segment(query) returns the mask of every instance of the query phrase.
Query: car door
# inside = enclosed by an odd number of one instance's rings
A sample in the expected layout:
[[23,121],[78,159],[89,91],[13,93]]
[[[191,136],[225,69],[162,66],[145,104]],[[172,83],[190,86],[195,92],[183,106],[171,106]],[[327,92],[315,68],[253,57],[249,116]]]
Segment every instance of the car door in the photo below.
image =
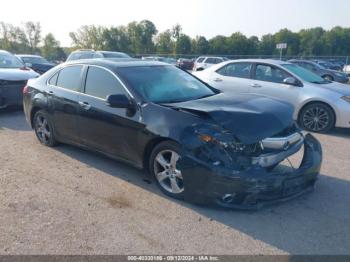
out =
[[210,85],[224,92],[242,93],[246,93],[250,92],[251,76],[252,63],[248,62],[237,62],[235,63],[231,63],[227,64],[215,71],[213,71],[209,77],[208,82]]
[[107,104],[106,99],[108,95],[123,94],[130,97],[130,95],[120,81],[112,72],[102,67],[90,66],[85,69],[85,81],[84,92],[79,95],[80,108],[78,121],[81,138],[84,144],[90,148],[126,160],[132,160],[138,149],[138,136],[143,124],[139,122],[140,116],[139,110],[134,114],[130,115],[128,109],[120,108],[112,108]]
[[82,65],[72,65],[64,68],[59,71],[50,78],[48,82],[48,90],[47,88],[49,110],[52,117],[55,132],[57,137],[63,142],[68,141],[66,142],[80,143],[80,138],[77,123],[77,117],[79,109],[78,98],[79,91],[81,90],[82,84]]
[[290,74],[284,70],[276,66],[270,64],[260,63],[256,63],[253,69],[253,79],[251,83],[251,93],[272,97],[277,98],[283,101],[286,101],[295,105],[298,103],[299,92],[301,87],[293,85],[286,84],[283,82],[285,78],[291,77],[295,78]]

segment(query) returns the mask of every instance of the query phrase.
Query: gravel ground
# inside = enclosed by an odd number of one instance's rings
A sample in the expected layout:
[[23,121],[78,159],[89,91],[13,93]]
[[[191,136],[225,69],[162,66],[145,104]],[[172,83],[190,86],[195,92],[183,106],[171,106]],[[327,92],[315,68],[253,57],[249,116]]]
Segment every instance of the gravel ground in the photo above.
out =
[[0,254],[204,254],[350,254],[350,130],[338,130],[329,135],[317,135],[323,145],[324,153],[324,164],[315,192],[283,204],[263,209],[257,212],[247,212],[223,210],[197,206],[174,200],[162,195],[154,183],[150,183],[148,175],[143,172],[93,153],[65,145],[49,148],[40,145],[24,120],[23,112],[0,112]]

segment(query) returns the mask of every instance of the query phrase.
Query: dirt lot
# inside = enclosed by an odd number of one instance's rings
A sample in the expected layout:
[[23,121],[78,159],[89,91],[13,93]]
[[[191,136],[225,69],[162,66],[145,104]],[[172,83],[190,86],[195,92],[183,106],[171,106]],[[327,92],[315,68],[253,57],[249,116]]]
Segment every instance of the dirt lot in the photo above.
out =
[[0,112],[0,254],[181,254],[285,254],[350,254],[350,130],[338,130],[330,135],[316,135],[322,143],[324,151],[324,162],[321,175],[315,192],[287,203],[254,212],[230,211],[201,207],[170,199],[161,194],[154,183],[150,183],[146,174],[133,168],[87,151],[64,145],[52,149],[40,145],[26,123],[22,112]]

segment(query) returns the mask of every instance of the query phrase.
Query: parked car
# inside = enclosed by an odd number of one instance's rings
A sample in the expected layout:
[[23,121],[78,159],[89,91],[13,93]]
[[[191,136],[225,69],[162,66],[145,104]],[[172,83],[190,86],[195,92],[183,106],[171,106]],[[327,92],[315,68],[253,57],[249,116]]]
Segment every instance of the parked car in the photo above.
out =
[[0,109],[14,106],[17,107],[22,105],[23,98],[22,91],[27,82],[28,79],[37,77],[40,75],[28,68],[27,68],[21,60],[12,54],[4,50],[0,50]]
[[[169,196],[190,201],[196,203],[221,205],[225,207],[256,208],[264,204],[297,196],[313,187],[320,169],[322,154],[319,142],[311,135],[303,136],[292,120],[293,109],[291,105],[277,100],[254,95],[243,95],[229,96],[207,85],[183,70],[165,63],[141,61],[110,61],[103,59],[93,59],[67,63],[61,65],[34,81],[30,81],[24,91],[25,114],[28,122],[34,130],[39,141],[45,146],[53,146],[60,142],[69,143],[103,153],[113,158],[125,161],[139,168],[144,168],[152,174],[161,190]],[[277,170],[275,166],[288,157],[299,151],[304,144],[305,150],[304,159],[301,168]]]
[[192,59],[189,59],[181,58],[177,60],[177,66],[182,69],[184,70],[188,70],[191,71],[193,69],[194,63]]
[[196,59],[194,63],[193,71],[200,71],[205,69],[215,64],[217,64],[228,60],[227,58],[223,57],[209,57],[201,56]]
[[327,132],[335,126],[338,127],[350,128],[350,88],[344,84],[332,82],[322,78],[312,72],[292,63],[276,60],[254,59],[247,60],[241,60],[229,61],[212,67],[200,72],[196,72],[195,75],[212,86],[223,91],[234,95],[238,93],[253,93],[276,98],[290,103],[294,105],[295,109],[293,117],[299,124],[304,129],[316,132]]
[[311,61],[307,60],[289,60],[288,62],[296,64],[308,70],[309,70],[325,79],[330,81],[334,81],[342,83],[345,83],[349,81],[348,77],[345,73],[336,71],[335,70],[327,69],[321,65]]
[[334,63],[330,61],[318,60],[314,60],[314,62],[320,65],[326,69],[334,70],[337,71],[341,71],[343,67],[338,64]]
[[148,56],[146,57],[142,57],[142,60],[149,61],[156,61],[163,62],[169,64],[175,65],[176,64],[176,60],[173,58],[164,57],[156,56]]
[[131,58],[130,56],[126,54],[121,52],[103,51],[97,51],[90,49],[84,49],[82,50],[77,50],[72,52],[68,57],[66,61],[71,61],[83,59],[102,58]]
[[19,57],[23,62],[24,62],[26,66],[32,69],[36,72],[40,74],[42,74],[44,73],[55,66],[55,64],[53,63],[51,63],[44,58],[40,56],[36,55],[30,55],[20,54],[15,56]]

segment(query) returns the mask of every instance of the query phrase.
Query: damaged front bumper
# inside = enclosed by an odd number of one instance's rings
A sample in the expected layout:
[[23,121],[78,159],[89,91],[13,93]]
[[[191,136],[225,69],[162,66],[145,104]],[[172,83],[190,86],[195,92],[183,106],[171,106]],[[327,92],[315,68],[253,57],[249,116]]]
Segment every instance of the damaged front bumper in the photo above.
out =
[[306,134],[304,141],[304,155],[299,168],[286,171],[279,171],[274,169],[270,171],[258,162],[243,171],[236,171],[228,168],[217,166],[211,164],[194,158],[190,155],[185,155],[181,160],[181,170],[185,187],[185,200],[196,204],[217,205],[228,208],[247,209],[258,209],[265,205],[288,200],[296,197],[304,193],[312,190],[316,181],[321,167],[322,157],[322,151],[320,143],[310,134]]

